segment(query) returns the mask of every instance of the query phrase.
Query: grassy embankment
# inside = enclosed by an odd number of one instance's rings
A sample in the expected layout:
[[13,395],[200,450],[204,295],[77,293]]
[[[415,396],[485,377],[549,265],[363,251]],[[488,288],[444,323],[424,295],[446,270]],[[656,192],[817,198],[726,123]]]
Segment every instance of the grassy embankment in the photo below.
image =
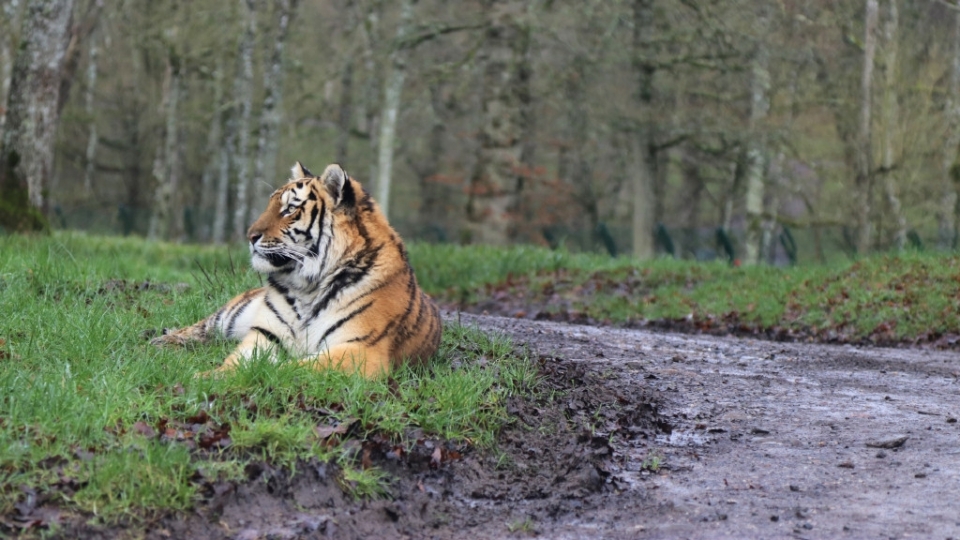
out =
[[490,448],[499,426],[506,422],[505,397],[534,383],[535,367],[526,359],[515,356],[510,341],[464,327],[448,327],[436,363],[428,370],[401,370],[389,381],[369,381],[335,372],[316,372],[289,362],[276,367],[265,360],[253,362],[223,379],[194,378],[196,373],[217,366],[233,345],[222,343],[188,349],[159,349],[149,345],[144,335],[161,327],[192,324],[239,292],[259,284],[260,277],[248,270],[244,250],[149,243],[139,240],[57,234],[51,237],[0,236],[0,516],[17,516],[16,505],[35,495],[66,511],[93,514],[106,521],[147,517],[157,511],[184,509],[199,501],[201,484],[244,478],[244,465],[261,459],[286,468],[311,459],[337,463],[343,488],[359,496],[375,496],[389,489],[389,477],[358,455],[358,443],[373,437],[393,445],[414,445],[417,438],[430,438]]
[[425,289],[444,302],[469,308],[478,305],[504,315],[540,313],[542,317],[619,324],[652,322],[682,330],[763,334],[789,339],[805,339],[834,342],[871,342],[889,344],[938,342],[941,346],[956,346],[956,334],[960,334],[960,255],[911,253],[870,257],[828,266],[767,267],[732,267],[722,262],[698,263],[661,259],[638,266],[628,259],[585,254],[573,254],[526,247],[497,250],[482,247],[414,246],[410,253]]

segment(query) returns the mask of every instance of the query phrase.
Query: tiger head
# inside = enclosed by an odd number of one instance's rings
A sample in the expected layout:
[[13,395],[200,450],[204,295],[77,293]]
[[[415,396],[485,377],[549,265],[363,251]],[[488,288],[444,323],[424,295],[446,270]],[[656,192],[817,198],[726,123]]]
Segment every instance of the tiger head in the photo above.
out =
[[247,233],[251,255],[251,266],[258,272],[269,274],[297,274],[308,281],[313,281],[322,274],[324,268],[339,260],[350,247],[351,229],[356,230],[358,211],[377,212],[367,192],[338,165],[330,164],[320,176],[315,175],[298,162],[292,169],[292,176],[288,183],[273,193],[263,214],[252,224]]

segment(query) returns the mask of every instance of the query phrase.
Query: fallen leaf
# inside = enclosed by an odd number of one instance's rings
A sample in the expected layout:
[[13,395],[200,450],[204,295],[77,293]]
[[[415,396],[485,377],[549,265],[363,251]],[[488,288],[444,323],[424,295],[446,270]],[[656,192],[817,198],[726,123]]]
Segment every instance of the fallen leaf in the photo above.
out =
[[146,423],[142,421],[139,421],[134,424],[132,428],[135,432],[140,434],[147,438],[152,438],[156,436],[157,432],[150,426]]
[[438,445],[434,450],[431,456],[431,460],[430,464],[431,468],[437,468],[440,466],[442,458],[442,453],[441,449]]

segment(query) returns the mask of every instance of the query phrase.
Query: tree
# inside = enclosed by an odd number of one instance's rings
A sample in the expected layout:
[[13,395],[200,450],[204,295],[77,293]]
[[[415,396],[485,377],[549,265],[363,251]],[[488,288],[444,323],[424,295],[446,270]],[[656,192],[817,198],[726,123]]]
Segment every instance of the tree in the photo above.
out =
[[762,260],[763,233],[764,195],[766,179],[767,147],[761,124],[766,117],[770,106],[769,94],[770,90],[769,53],[766,39],[770,24],[770,14],[762,8],[756,22],[757,32],[751,63],[749,129],[750,133],[747,151],[746,194],[746,209],[747,217],[744,262],[749,265],[756,264]]
[[242,31],[238,43],[237,66],[233,84],[233,90],[231,104],[226,113],[227,117],[222,144],[220,150],[216,205],[214,211],[214,219],[211,236],[214,243],[223,243],[226,239],[227,233],[226,229],[228,212],[231,171],[236,169],[238,181],[234,226],[234,235],[242,237],[246,229],[247,205],[245,201],[240,214],[241,199],[246,200],[247,167],[249,162],[248,147],[248,128],[253,96],[252,83],[253,73],[252,58],[256,24],[253,0],[239,0],[240,10],[245,14]]
[[256,31],[256,16],[257,0],[239,0],[246,9],[246,24],[239,54],[234,96],[235,104],[238,108],[235,127],[236,145],[231,148],[231,161],[236,167],[236,199],[234,212],[233,235],[234,239],[243,239],[250,224],[248,215],[250,204],[250,192],[252,188],[252,180],[249,175],[250,157],[249,139],[250,133],[249,125],[252,114],[253,90],[253,48]]
[[401,5],[401,19],[397,28],[396,43],[390,54],[388,73],[385,78],[383,99],[380,116],[381,120],[378,142],[378,176],[376,185],[377,191],[376,199],[384,215],[389,216],[389,200],[397,119],[406,72],[406,61],[403,43],[410,30],[412,18],[413,0],[402,0]]
[[861,106],[858,136],[858,145],[856,179],[855,183],[857,204],[856,213],[857,234],[856,245],[857,253],[866,254],[872,242],[870,220],[872,197],[873,177],[872,138],[871,134],[873,73],[876,48],[876,29],[878,17],[878,0],[866,0],[863,64],[861,82]]
[[485,33],[483,48],[481,87],[482,116],[476,164],[470,181],[467,217],[471,238],[475,242],[499,245],[505,245],[515,234],[513,215],[517,207],[523,147],[522,134],[526,131],[523,122],[523,85],[524,62],[527,57],[525,48],[530,43],[524,34],[521,3],[507,0],[487,0],[486,7],[491,19]]
[[949,80],[944,108],[944,113],[946,124],[946,133],[943,139],[941,166],[941,202],[938,214],[939,242],[941,248],[951,249],[956,247],[956,219],[955,215],[958,197],[957,193],[958,171],[957,163],[958,147],[960,143],[960,1],[957,5],[958,10],[954,14],[954,29],[951,47],[949,74]]
[[180,59],[173,53],[172,47],[168,47],[167,63],[163,86],[163,97],[160,107],[161,116],[165,118],[163,137],[163,144],[157,148],[153,171],[157,184],[154,207],[148,231],[148,239],[169,239],[172,233],[179,234],[182,228],[178,224],[180,214],[174,204],[174,199],[178,192],[180,172],[180,131],[178,119],[182,79]]
[[641,119],[633,137],[632,154],[634,158],[632,180],[633,215],[632,222],[633,256],[639,259],[648,259],[654,255],[654,244],[653,233],[656,222],[655,211],[655,189],[657,157],[653,117],[654,95],[654,79],[657,69],[655,61],[652,57],[652,46],[654,30],[654,0],[633,0],[633,75],[636,81],[635,100]]
[[884,82],[883,87],[882,118],[883,124],[881,173],[883,177],[885,192],[890,210],[891,217],[896,223],[894,233],[894,246],[898,251],[904,249],[907,238],[907,222],[903,214],[901,201],[898,192],[897,174],[895,170],[894,144],[899,124],[897,81],[899,57],[898,59],[899,19],[898,0],[887,0],[888,10],[883,32]]
[[[17,56],[12,70],[0,156],[0,199],[5,203],[0,212],[3,226],[14,229],[43,227],[42,215],[46,212],[45,189],[52,175],[55,137],[59,123],[61,80],[67,48],[69,44],[73,0],[32,0],[28,5],[21,33]],[[17,207],[25,201],[36,211],[27,213]]]
[[277,20],[277,28],[268,67],[264,71],[264,81],[265,95],[261,111],[257,142],[257,149],[253,176],[255,193],[254,204],[250,205],[250,215],[247,223],[252,223],[265,207],[274,183],[273,176],[276,172],[276,166],[280,135],[279,130],[283,113],[284,55],[285,43],[291,21],[296,11],[298,0],[275,0],[275,13]]

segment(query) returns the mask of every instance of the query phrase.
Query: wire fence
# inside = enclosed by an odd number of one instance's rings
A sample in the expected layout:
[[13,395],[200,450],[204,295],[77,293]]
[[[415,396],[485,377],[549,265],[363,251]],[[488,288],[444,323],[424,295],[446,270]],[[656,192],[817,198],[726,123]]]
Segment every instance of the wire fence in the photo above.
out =
[[[800,228],[778,225],[771,233],[768,253],[763,254],[766,263],[777,266],[797,264],[822,264],[855,257],[854,229],[837,225]],[[723,229],[709,226],[692,229],[679,228],[661,224],[654,231],[657,252],[663,256],[699,261],[724,260],[734,263],[743,259],[744,233],[743,228]],[[51,217],[55,228],[81,230],[96,234],[145,236],[148,229],[151,213],[149,208],[135,208],[122,205],[87,205],[67,208],[54,206]],[[527,240],[556,249],[606,253],[612,256],[629,255],[632,248],[632,233],[627,225],[602,223],[593,230],[559,224],[541,228],[538,235]],[[395,218],[390,221],[406,240],[436,243],[459,242],[461,232],[445,225],[421,220]],[[179,241],[202,243],[209,240],[213,218],[197,213],[193,207],[185,207]],[[937,231],[909,231],[908,248],[918,250],[938,250]],[[882,235],[874,251],[885,251],[893,249],[892,241]]]

